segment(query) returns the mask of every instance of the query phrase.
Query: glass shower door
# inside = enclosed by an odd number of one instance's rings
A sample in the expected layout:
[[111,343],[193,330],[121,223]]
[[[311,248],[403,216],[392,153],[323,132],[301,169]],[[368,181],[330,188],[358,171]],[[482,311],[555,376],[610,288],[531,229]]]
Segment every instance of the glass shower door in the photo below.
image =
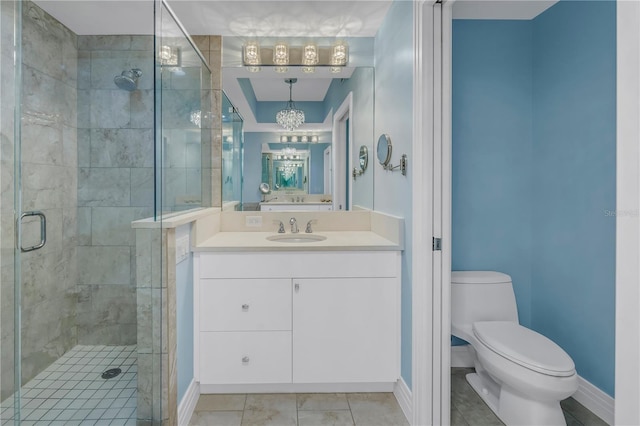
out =
[[0,322],[0,424],[12,424],[16,413],[14,407],[19,406],[19,394],[16,390],[16,379],[19,373],[19,364],[14,361],[20,358],[15,355],[20,345],[15,344],[20,334],[15,332],[18,312],[15,302],[16,298],[15,289],[19,279],[19,254],[15,250],[15,205],[17,198],[14,189],[14,169],[20,165],[16,163],[15,128],[15,90],[17,77],[13,59],[19,59],[19,46],[16,46],[16,32],[19,36],[19,28],[15,28],[15,17],[19,16],[20,2],[2,1],[0,7],[0,169]]

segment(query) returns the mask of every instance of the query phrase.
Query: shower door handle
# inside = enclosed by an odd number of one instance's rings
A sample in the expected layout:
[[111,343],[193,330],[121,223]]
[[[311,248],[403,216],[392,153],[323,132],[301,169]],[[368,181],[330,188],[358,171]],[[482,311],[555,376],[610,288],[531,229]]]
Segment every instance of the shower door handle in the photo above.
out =
[[[46,217],[43,212],[39,211],[29,211],[21,213],[19,220],[18,227],[16,227],[16,233],[22,226],[22,221],[25,217],[34,216],[38,216],[40,219],[40,243],[36,245],[29,247],[25,248],[20,244],[20,248],[21,252],[28,252],[36,250],[42,248],[46,243]],[[22,241],[17,238],[16,239],[18,241]]]

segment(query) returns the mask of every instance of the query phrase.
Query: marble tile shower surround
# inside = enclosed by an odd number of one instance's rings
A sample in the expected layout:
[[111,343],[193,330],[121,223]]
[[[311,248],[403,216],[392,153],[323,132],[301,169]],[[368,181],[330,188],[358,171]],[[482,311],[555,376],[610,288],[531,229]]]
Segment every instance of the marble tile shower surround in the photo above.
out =
[[210,105],[212,114],[211,128],[209,132],[203,132],[202,139],[202,207],[221,207],[222,203],[222,119],[221,115],[222,109],[222,37],[211,35],[195,35],[191,38],[208,63],[211,73],[210,92],[203,91],[203,98],[207,98],[202,105]]
[[[137,314],[135,272],[135,234],[130,227],[131,221],[153,215],[154,168],[154,83],[153,79],[154,65],[153,36],[78,36],[78,64],[77,75],[78,97],[78,143],[77,154],[78,176],[77,227],[78,231],[77,320],[78,344],[135,345],[137,338]],[[114,76],[133,68],[140,68],[143,74],[138,81],[138,89],[130,92],[118,88],[113,81]]]
[[[47,244],[36,252],[21,254],[22,298],[21,302],[22,368],[22,382],[26,383],[75,345],[77,340],[76,307],[77,259],[76,255],[77,235],[77,192],[68,188],[77,188],[77,36],[30,1],[24,1],[23,6],[22,108],[22,211],[40,210],[47,216]],[[23,246],[35,244],[40,238],[38,221],[25,220],[23,227]],[[5,332],[3,320],[2,346],[13,347],[12,334]],[[3,377],[12,377],[12,366],[5,365],[3,352]],[[13,285],[13,277],[3,275],[3,285]],[[10,143],[3,138],[3,145]]]

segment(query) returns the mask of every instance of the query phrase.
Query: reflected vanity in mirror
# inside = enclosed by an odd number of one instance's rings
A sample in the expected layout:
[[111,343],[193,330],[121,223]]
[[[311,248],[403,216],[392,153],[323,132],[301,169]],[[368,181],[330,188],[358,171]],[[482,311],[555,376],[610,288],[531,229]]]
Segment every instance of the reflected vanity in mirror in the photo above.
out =
[[[339,73],[332,73],[330,67],[317,66],[312,73],[302,67],[290,66],[277,70],[272,67],[264,66],[250,72],[249,67],[228,65],[234,62],[223,57],[222,81],[224,94],[231,100],[233,111],[237,111],[243,119],[243,141],[241,154],[236,163],[231,164],[224,162],[222,166],[242,170],[239,210],[289,209],[298,210],[336,210],[373,209],[373,170],[367,171],[368,155],[374,148],[374,116],[373,111],[374,67],[342,67]],[[287,130],[276,124],[276,115],[287,107],[291,98],[296,108],[304,113],[304,123],[293,130]],[[241,44],[241,40],[223,37],[223,51],[234,51],[232,43]],[[362,170],[357,180],[352,180],[350,170]],[[269,193],[262,193],[260,183],[269,184]],[[292,86],[284,80],[298,79]],[[291,154],[301,158],[290,158]]]

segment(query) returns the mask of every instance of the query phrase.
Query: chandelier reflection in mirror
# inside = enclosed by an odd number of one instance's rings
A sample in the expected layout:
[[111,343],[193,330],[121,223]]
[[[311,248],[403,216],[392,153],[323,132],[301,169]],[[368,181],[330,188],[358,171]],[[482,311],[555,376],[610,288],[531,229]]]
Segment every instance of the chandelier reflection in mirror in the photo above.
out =
[[276,123],[288,131],[294,130],[305,123],[305,116],[304,112],[296,108],[292,98],[292,85],[297,82],[297,78],[292,78],[290,79],[284,79],[285,83],[289,84],[290,93],[289,100],[285,108],[276,114]]

